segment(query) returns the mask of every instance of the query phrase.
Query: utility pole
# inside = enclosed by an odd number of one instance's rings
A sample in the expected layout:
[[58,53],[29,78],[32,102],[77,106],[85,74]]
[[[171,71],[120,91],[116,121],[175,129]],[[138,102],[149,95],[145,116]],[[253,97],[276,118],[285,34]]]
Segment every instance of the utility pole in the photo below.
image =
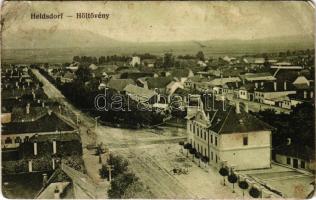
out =
[[94,118],[96,123],[95,124],[95,130],[96,132],[97,128],[98,123],[97,125],[98,119],[101,117],[99,116],[98,116]]

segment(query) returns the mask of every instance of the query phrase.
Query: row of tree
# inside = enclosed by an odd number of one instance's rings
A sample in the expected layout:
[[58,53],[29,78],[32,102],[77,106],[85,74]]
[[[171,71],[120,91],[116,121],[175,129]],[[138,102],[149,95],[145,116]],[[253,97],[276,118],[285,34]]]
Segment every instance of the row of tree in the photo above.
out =
[[[225,177],[227,177],[228,182],[232,184],[233,184],[233,192],[235,192],[234,189],[234,184],[236,184],[238,182],[239,187],[243,190],[243,196],[246,189],[248,189],[249,185],[248,184],[245,180],[238,179],[237,175],[235,174],[233,170],[230,170],[226,167],[222,166],[219,171],[219,173],[222,177],[223,175],[223,184],[225,187]],[[205,165],[209,162],[209,158],[206,156],[204,156],[193,147],[192,144],[183,142],[184,141],[180,141],[179,144],[182,148],[186,150],[187,152],[186,156],[188,157],[189,152],[192,156],[193,162],[195,157],[197,160],[198,158],[199,165],[200,167],[200,161],[202,161]],[[254,198],[259,198],[261,195],[261,191],[260,191],[255,187],[251,187],[249,190],[249,195]]]

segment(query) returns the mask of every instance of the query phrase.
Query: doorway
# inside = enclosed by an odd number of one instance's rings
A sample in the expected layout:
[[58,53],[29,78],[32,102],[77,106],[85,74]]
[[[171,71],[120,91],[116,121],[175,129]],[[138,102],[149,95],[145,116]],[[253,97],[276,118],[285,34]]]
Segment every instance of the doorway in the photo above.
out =
[[293,159],[293,166],[294,168],[298,168],[298,160],[297,159]]

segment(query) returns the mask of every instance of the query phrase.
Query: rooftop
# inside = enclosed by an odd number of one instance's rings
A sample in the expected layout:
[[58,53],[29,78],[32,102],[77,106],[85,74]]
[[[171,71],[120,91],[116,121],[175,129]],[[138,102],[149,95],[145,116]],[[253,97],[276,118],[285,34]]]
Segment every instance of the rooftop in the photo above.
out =
[[150,90],[140,87],[130,84],[128,85],[124,88],[124,92],[125,91],[128,93],[141,97],[148,99],[149,99],[155,95],[156,93],[154,91]]
[[130,84],[135,84],[134,80],[130,79],[110,79],[108,83],[107,82],[107,87],[113,89],[117,91],[123,91],[126,86]]
[[2,134],[12,134],[33,133],[50,132],[61,131],[72,131],[75,129],[59,118],[55,113],[51,113],[51,114],[48,113],[36,121],[24,122],[13,122],[2,125]]

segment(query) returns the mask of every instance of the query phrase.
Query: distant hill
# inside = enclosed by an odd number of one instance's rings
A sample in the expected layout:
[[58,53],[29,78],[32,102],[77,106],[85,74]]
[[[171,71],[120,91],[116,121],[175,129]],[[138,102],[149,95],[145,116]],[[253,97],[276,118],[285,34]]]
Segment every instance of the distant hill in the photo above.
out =
[[7,49],[32,49],[55,48],[82,47],[90,47],[111,46],[115,46],[120,45],[121,42],[115,40],[98,34],[96,34],[90,31],[83,31],[61,30],[55,31],[49,30],[45,30],[39,29],[41,30],[23,31],[16,34],[3,34],[3,47]]
[[143,47],[146,49],[154,48],[158,47],[166,49],[185,49],[190,48],[194,49],[207,50],[228,51],[236,52],[239,48],[242,52],[254,51],[253,50],[257,49],[261,51],[268,51],[272,50],[274,51],[288,49],[297,49],[314,48],[314,38],[311,36],[299,36],[279,37],[259,39],[249,40],[220,40],[198,41],[170,42],[152,42],[138,43],[118,41],[102,35],[91,32],[93,31],[73,30],[57,30],[59,31],[36,29],[38,30],[26,31],[22,31],[17,34],[7,34],[4,32],[2,41],[4,49],[33,49],[56,48],[63,48],[80,47],[87,48],[102,47],[106,48],[117,47]]

